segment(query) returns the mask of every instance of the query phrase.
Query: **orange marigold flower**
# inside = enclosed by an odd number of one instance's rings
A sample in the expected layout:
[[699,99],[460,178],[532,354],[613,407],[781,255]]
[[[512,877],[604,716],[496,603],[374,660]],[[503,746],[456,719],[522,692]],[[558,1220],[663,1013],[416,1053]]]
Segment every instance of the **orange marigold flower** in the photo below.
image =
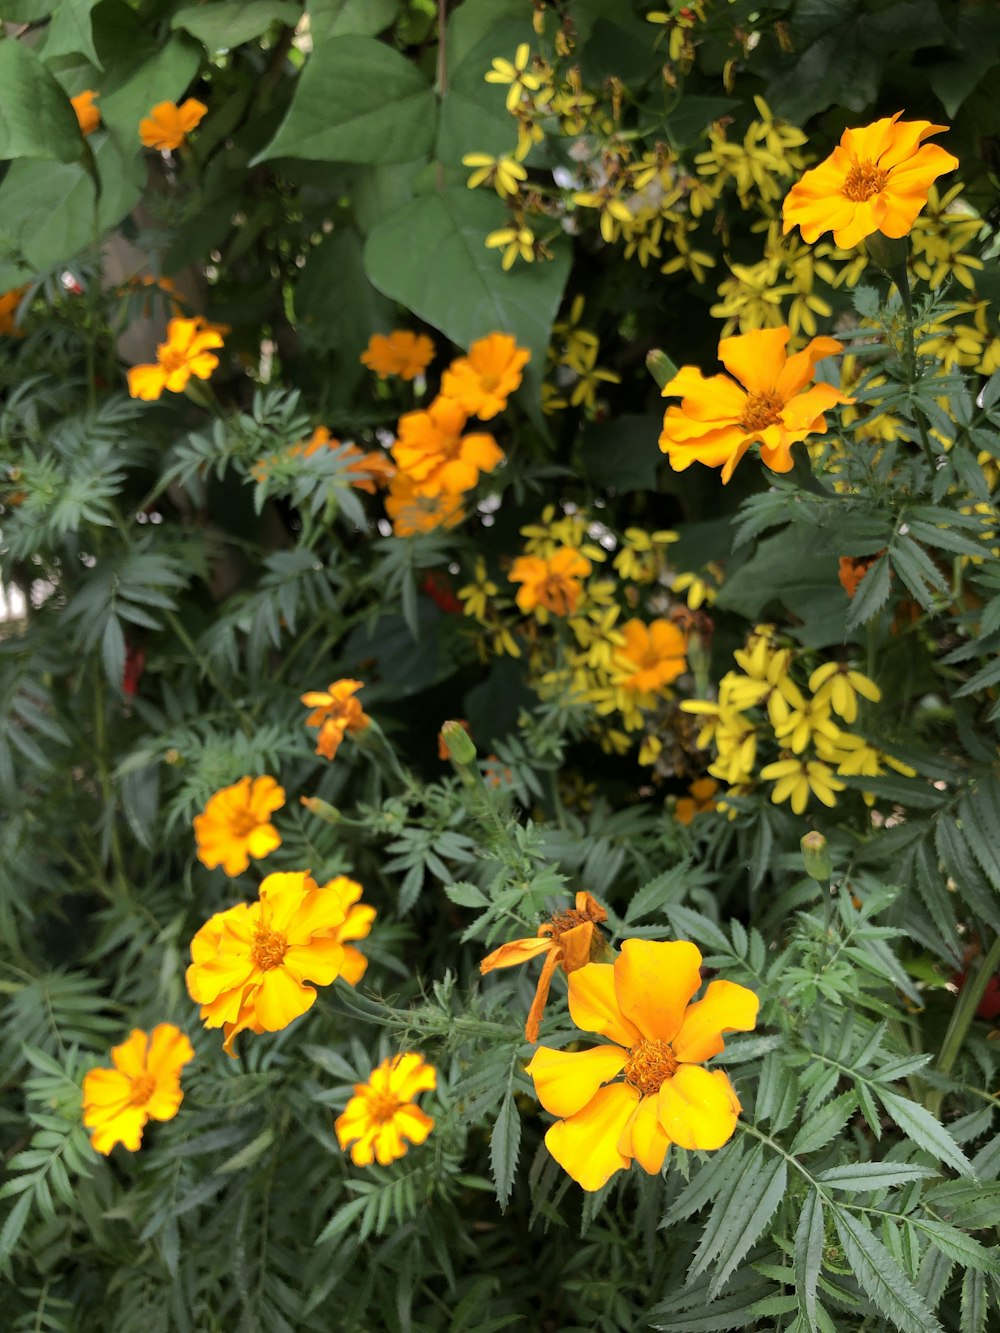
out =
[[733,1134],[741,1105],[725,1073],[700,1066],[724,1049],[723,1033],[755,1028],[759,1000],[751,990],[724,980],[711,981],[701,1001],[689,1004],[701,984],[701,954],[693,943],[628,939],[614,964],[590,963],[569,976],[569,1009],[578,1028],[598,1033],[612,1042],[575,1052],[538,1047],[527,1069],[543,1107],[559,1118],[547,1131],[544,1141],[555,1160],[587,1191],[599,1190],[617,1170],[629,1168],[633,1159],[649,1174],[659,1174],[670,1142],[687,1149],[712,1150],[723,1146]]
[[336,897],[344,914],[344,921],[330,930],[330,937],[343,946],[344,957],[339,974],[349,985],[356,985],[367,969],[368,960],[361,951],[348,942],[367,938],[377,914],[374,907],[359,902],[363,892],[362,885],[346,876],[337,876],[322,886],[322,893]]
[[86,137],[95,131],[101,123],[101,113],[94,105],[94,100],[100,96],[95,90],[86,89],[70,100],[76,114],[81,134]]
[[226,875],[235,876],[246,870],[251,856],[257,859],[264,857],[281,845],[281,838],[268,817],[285,804],[285,793],[273,777],[265,775],[255,778],[246,775],[236,783],[217,792],[210,798],[203,812],[193,819],[198,859],[209,869],[221,865]]
[[181,1070],[195,1055],[190,1041],[176,1026],[163,1022],[149,1033],[134,1028],[126,1041],[110,1050],[114,1068],[94,1068],[83,1079],[83,1123],[92,1132],[91,1143],[97,1152],[108,1155],[117,1142],[131,1152],[139,1149],[144,1128],[148,1120],[168,1121],[176,1115],[183,1097],[180,1085]]
[[663,387],[662,396],[681,396],[682,402],[666,409],[659,445],[675,471],[682,471],[695,462],[721,469],[724,484],[751,444],[758,441],[762,461],[774,471],[785,473],[792,469],[791,445],[812,433],[825,433],[827,424],[822,414],[836,404],[855,401],[828,384],[809,385],[816,362],[843,349],[838,340],[817,336],[803,350],[788,357],[786,349],[791,330],[783,325],[722,339],[719,344],[719,358],[735,379],[721,374],[706,378],[698,368],[686,365]]
[[901,111],[868,126],[844,131],[839,145],[822,164],[806,172],[790,190],[783,204],[783,230],[786,234],[798,225],[806,242],[814,242],[824,231],[832,231],[836,245],[847,250],[877,231],[890,238],[906,237],[927,200],[929,188],[937,177],[958,167],[958,160],[937,145],[922,144],[925,138],[949,128],[925,121],[901,122]]
[[519,965],[544,953],[545,958],[525,1026],[525,1039],[535,1043],[549,993],[552,976],[559,965],[568,974],[607,954],[606,940],[597,923],[607,921],[607,912],[589,893],[582,891],[576,894],[574,908],[553,915],[548,922],[539,927],[535,938],[518,939],[502,945],[481,961],[480,970],[483,975],[496,969]]
[[189,98],[180,106],[169,100],[158,103],[153,107],[148,117],[141,120],[139,126],[139,135],[144,146],[164,151],[178,149],[184,142],[186,137],[200,122],[207,113],[208,107],[194,98]]
[[453,495],[443,491],[434,495],[426,494],[420,484],[398,472],[391,482],[385,500],[386,511],[393,524],[394,536],[408,537],[432,531],[439,527],[451,529],[466,518],[461,494]]
[[702,777],[690,784],[688,796],[678,798],[674,807],[674,816],[677,821],[685,825],[690,825],[696,815],[712,811],[718,807],[714,798],[719,789],[719,783],[710,777]]
[[403,414],[398,425],[398,439],[391,449],[397,466],[419,494],[433,497],[442,492],[455,496],[464,494],[476,486],[481,472],[491,473],[503,460],[503,454],[492,436],[481,432],[462,435],[468,416],[464,408],[454,401],[439,396],[425,410]]
[[873,555],[856,557],[844,556],[839,558],[838,578],[849,598],[853,599],[857,592],[858,588],[871,566],[876,563],[882,553]]
[[386,1165],[403,1156],[408,1148],[406,1140],[415,1145],[423,1143],[433,1128],[434,1120],[414,1104],[414,1098],[422,1091],[433,1090],[436,1086],[436,1072],[418,1053],[406,1052],[385,1060],[370,1074],[368,1082],[354,1085],[354,1095],[335,1122],[335,1130],[342,1150],[352,1144],[351,1157],[356,1166],[368,1166],[376,1159],[380,1165]]
[[0,334],[12,336],[23,336],[23,332],[17,324],[17,311],[28,286],[22,286],[0,295]]
[[467,357],[456,359],[442,376],[441,396],[459,403],[468,415],[474,415],[483,420],[490,420],[506,407],[508,398],[521,385],[524,367],[530,359],[530,351],[518,346],[513,336],[501,333],[493,333],[472,343]]
[[345,950],[337,935],[347,921],[341,893],[320,888],[306,871],[269,874],[261,883],[257,903],[243,903],[211,917],[196,934],[191,943],[192,962],[185,973],[189,996],[201,1005],[200,1015],[207,1028],[224,1028],[224,1052],[234,1057],[233,1042],[239,1033],[248,1029],[258,1034],[282,1030],[311,1007],[317,995],[313,985],[329,985],[342,971]]
[[352,696],[363,687],[363,682],[351,679],[342,679],[331,683],[327,691],[310,691],[301,696],[300,702],[313,710],[306,719],[306,726],[319,728],[316,753],[332,761],[346,733],[362,731],[370,725],[371,719],[363,710],[360,701]]
[[390,376],[398,376],[404,380],[411,381],[424,371],[433,359],[436,350],[433,341],[425,334],[416,334],[407,330],[396,330],[387,335],[377,333],[372,335],[365,350],[360,355],[360,361],[383,380]]
[[132,367],[128,372],[128,386],[131,397],[147,400],[158,400],[165,389],[175,393],[183,391],[192,376],[206,381],[220,362],[210,349],[223,347],[223,340],[218,330],[199,317],[170,319],[167,328],[167,341],[157,346],[157,363]]
[[523,556],[516,558],[508,576],[510,582],[523,584],[516,594],[517,605],[525,615],[537,609],[543,613],[567,616],[575,611],[583,590],[580,580],[587,577],[593,568],[590,560],[572,547],[557,548],[549,557]]
[[648,625],[638,619],[631,619],[620,627],[626,643],[618,653],[619,662],[635,668],[620,681],[625,690],[645,693],[656,691],[679,677],[686,669],[686,641],[683,632],[669,619],[656,619]]

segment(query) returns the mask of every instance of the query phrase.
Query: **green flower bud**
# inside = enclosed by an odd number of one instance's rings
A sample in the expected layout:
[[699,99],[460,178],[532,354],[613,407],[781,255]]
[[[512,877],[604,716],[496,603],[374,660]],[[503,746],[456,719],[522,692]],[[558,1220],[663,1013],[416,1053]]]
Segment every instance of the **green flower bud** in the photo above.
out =
[[661,390],[678,374],[677,368],[671,360],[662,350],[654,349],[647,354],[646,361],[647,368]]
[[452,760],[459,765],[469,765],[476,759],[476,747],[466,730],[459,721],[449,720],[442,725],[441,736]]
[[802,837],[800,844],[805,870],[808,876],[819,882],[828,882],[832,874],[832,863],[826,838],[815,829]]

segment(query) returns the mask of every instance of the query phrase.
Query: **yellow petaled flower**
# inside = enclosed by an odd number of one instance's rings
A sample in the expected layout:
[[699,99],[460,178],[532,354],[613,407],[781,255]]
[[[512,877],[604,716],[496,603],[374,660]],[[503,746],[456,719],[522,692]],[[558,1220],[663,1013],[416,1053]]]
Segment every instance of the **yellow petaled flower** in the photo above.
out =
[[101,123],[101,113],[94,105],[94,101],[100,96],[96,91],[87,89],[69,100],[76,114],[81,134],[86,137],[95,131]]
[[461,494],[450,494],[444,490],[429,496],[422,486],[404,474],[398,473],[390,484],[385,500],[386,512],[393,525],[393,534],[398,537],[408,537],[430,532],[440,527],[451,529],[466,518]]
[[367,938],[376,916],[376,908],[359,902],[363,892],[362,886],[356,881],[345,876],[338,876],[321,886],[321,892],[336,898],[344,914],[344,921],[330,931],[331,938],[342,945],[344,955],[339,974],[349,985],[356,985],[367,969],[368,960],[363,953],[348,942]]
[[351,679],[342,679],[331,683],[327,691],[310,691],[300,696],[300,702],[313,710],[306,719],[306,726],[319,728],[316,753],[332,761],[346,733],[362,731],[370,725],[371,719],[363,710],[360,701],[352,696],[363,687],[363,682]]
[[854,401],[829,384],[807,386],[818,361],[843,349],[835,338],[814,338],[805,349],[788,357],[786,350],[791,330],[784,326],[721,339],[718,356],[734,379],[719,374],[706,379],[698,368],[686,365],[663,389],[663,396],[681,396],[681,405],[667,407],[659,445],[675,471],[684,470],[694,462],[722,469],[722,481],[727,484],[735,467],[753,442],[759,442],[762,461],[773,470],[782,473],[792,470],[791,446],[811,433],[824,433],[827,427],[823,413],[835,405]]
[[698,814],[714,811],[717,807],[715,797],[720,785],[711,777],[702,777],[692,782],[688,788],[689,796],[677,798],[674,807],[674,816],[677,821],[689,826]]
[[506,407],[508,398],[521,384],[525,365],[530,359],[530,350],[519,347],[513,335],[496,332],[473,342],[466,357],[456,359],[442,376],[441,397],[458,403],[468,415],[474,415],[483,420],[490,420]]
[[526,226],[520,225],[496,230],[487,235],[485,242],[486,248],[502,248],[504,252],[502,259],[502,267],[505,271],[510,269],[519,257],[526,262],[533,262],[535,255],[535,242],[534,233]]
[[154,1028],[150,1034],[134,1028],[126,1041],[110,1050],[114,1068],[94,1068],[83,1079],[83,1123],[92,1132],[91,1143],[97,1152],[108,1155],[117,1142],[131,1152],[139,1149],[144,1128],[148,1120],[168,1121],[176,1115],[183,1097],[180,1085],[181,1069],[195,1056],[190,1040],[175,1026],[166,1022]]
[[478,431],[462,436],[468,415],[466,407],[449,397],[442,396],[434,400],[425,411],[405,413],[398,422],[398,438],[392,447],[392,454],[399,471],[419,494],[431,497],[444,493],[449,496],[461,496],[476,486],[481,472],[491,473],[503,460],[503,454],[492,435]]
[[517,194],[521,183],[527,179],[527,170],[516,158],[508,156],[497,158],[485,153],[470,153],[463,156],[462,164],[475,169],[467,182],[468,188],[473,189],[484,183],[492,185],[501,198]]
[[395,330],[386,335],[376,333],[372,335],[365,350],[360,355],[360,361],[383,380],[390,376],[396,376],[407,381],[412,381],[427,368],[435,354],[435,345],[429,336],[406,330]]
[[221,866],[227,875],[236,876],[248,868],[250,857],[263,858],[281,845],[281,838],[269,819],[270,815],[285,804],[285,792],[272,777],[266,775],[252,779],[247,775],[233,785],[216,792],[209,800],[204,811],[193,820],[198,859],[209,869]]
[[647,625],[639,619],[631,619],[620,627],[626,643],[617,656],[624,667],[631,668],[620,682],[626,690],[645,693],[656,691],[678,678],[686,669],[686,642],[684,634],[673,622],[665,619],[656,619]]
[[335,1129],[342,1150],[351,1145],[351,1158],[355,1165],[368,1167],[374,1160],[385,1166],[403,1156],[408,1150],[408,1142],[418,1146],[424,1142],[433,1128],[435,1121],[415,1104],[414,1099],[420,1092],[436,1088],[436,1072],[418,1053],[406,1052],[383,1061],[371,1074],[368,1082],[354,1085],[354,1095],[335,1122]]
[[516,595],[517,606],[526,614],[537,610],[544,621],[548,612],[565,617],[575,612],[582,593],[581,579],[586,578],[592,571],[592,562],[574,548],[565,547],[556,550],[549,557],[521,556],[515,560],[508,576],[510,582],[522,584]]
[[223,347],[223,339],[215,328],[209,327],[199,316],[191,319],[180,318],[170,319],[167,328],[167,342],[157,345],[157,363],[132,367],[128,372],[128,385],[130,396],[144,400],[158,400],[164,390],[182,392],[192,376],[206,381],[220,362],[210,349]]
[[208,107],[196,99],[189,98],[179,106],[171,101],[164,101],[154,106],[148,117],[141,120],[139,126],[139,135],[144,146],[164,151],[178,149],[184,142],[186,137],[200,122],[207,113]]
[[691,1150],[715,1150],[732,1137],[741,1106],[725,1073],[700,1066],[724,1049],[723,1033],[755,1028],[759,1001],[752,991],[726,980],[712,980],[700,1001],[689,1003],[701,985],[701,955],[695,944],[627,939],[615,964],[591,963],[569,976],[569,1011],[577,1028],[605,1036],[611,1043],[573,1052],[539,1047],[527,1068],[542,1106],[560,1119],[546,1131],[545,1142],[554,1159],[587,1191],[599,1190],[617,1170],[629,1168],[633,1159],[649,1174],[660,1173],[669,1143]]
[[185,974],[190,997],[202,1006],[200,1015],[207,1028],[223,1027],[225,1052],[233,1057],[233,1039],[247,1028],[256,1033],[280,1031],[311,1007],[317,995],[313,985],[329,985],[342,972],[345,950],[338,937],[347,920],[342,893],[320,888],[307,872],[273,873],[262,880],[257,903],[243,903],[213,916],[198,930],[191,944],[192,962]]
[[506,107],[509,112],[515,111],[525,92],[539,90],[542,81],[535,75],[528,72],[528,65],[530,58],[530,48],[528,43],[522,43],[518,45],[513,63],[505,59],[497,58],[492,61],[492,68],[484,76],[486,81],[509,86],[506,98]]
[[793,811],[797,814],[803,813],[811,793],[830,808],[836,805],[835,792],[844,790],[845,784],[840,781],[828,765],[820,761],[789,758],[766,765],[759,774],[764,779],[776,781],[770,799],[777,804],[789,799]]
[[901,122],[899,113],[859,129],[845,129],[838,147],[821,165],[806,172],[787,194],[783,207],[783,228],[786,233],[798,225],[805,240],[813,243],[824,231],[832,231],[836,245],[847,250],[877,231],[892,239],[906,236],[925,203],[933,181],[942,174],[958,167],[958,160],[937,145],[923,144],[925,138],[948,129],[925,121]]
[[834,711],[849,724],[855,721],[858,711],[857,695],[861,695],[872,702],[877,703],[881,700],[881,692],[876,684],[861,672],[852,669],[845,663],[831,662],[822,665],[813,672],[808,683],[816,701],[828,701]]
[[481,961],[480,970],[483,975],[496,969],[519,965],[543,954],[545,959],[525,1026],[525,1038],[530,1042],[536,1042],[553,974],[560,965],[567,975],[606,954],[605,939],[597,923],[607,921],[607,912],[588,892],[580,891],[576,895],[574,908],[554,915],[538,929],[536,937],[511,941],[501,946]]

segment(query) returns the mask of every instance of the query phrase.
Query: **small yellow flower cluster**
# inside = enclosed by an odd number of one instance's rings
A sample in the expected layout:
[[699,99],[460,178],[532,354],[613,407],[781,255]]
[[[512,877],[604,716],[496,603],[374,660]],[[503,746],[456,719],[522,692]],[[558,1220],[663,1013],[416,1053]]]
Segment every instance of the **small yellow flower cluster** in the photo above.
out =
[[580,327],[584,306],[584,297],[578,294],[574,299],[567,317],[553,325],[553,338],[548,351],[550,379],[542,386],[542,408],[548,414],[580,405],[590,412],[596,411],[598,391],[603,383],[621,383],[619,374],[597,365],[600,343],[596,334]]
[[[741,671],[729,671],[720,681],[717,700],[685,700],[679,707],[703,720],[697,744],[703,749],[713,745],[717,755],[707,772],[729,785],[730,794],[743,795],[753,788],[757,777],[773,783],[771,798],[774,803],[789,801],[793,812],[801,815],[812,797],[833,808],[843,788],[842,776],[879,777],[884,763],[912,777],[914,771],[857,735],[842,728],[837,720],[851,725],[859,718],[859,697],[877,704],[882,696],[874,681],[845,662],[824,662],[813,670],[804,691],[791,676],[800,652],[778,642],[774,626],[758,624],[734,658]],[[778,746],[778,758],[758,768],[760,747],[769,742]],[[869,805],[875,798],[865,793]]]

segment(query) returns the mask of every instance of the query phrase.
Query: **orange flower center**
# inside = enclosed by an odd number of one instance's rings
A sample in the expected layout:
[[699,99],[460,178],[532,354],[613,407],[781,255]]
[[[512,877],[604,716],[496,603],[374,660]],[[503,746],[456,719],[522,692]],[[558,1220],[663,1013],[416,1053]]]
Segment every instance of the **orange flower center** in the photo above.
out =
[[579,591],[578,586],[571,580],[557,574],[550,574],[542,582],[539,589],[538,600],[545,608],[558,615],[568,615],[575,607]]
[[143,1073],[132,1080],[128,1105],[133,1106],[143,1106],[151,1099],[156,1087],[156,1081],[153,1075],[148,1073]]
[[398,1098],[391,1092],[376,1092],[369,1096],[369,1110],[373,1121],[380,1125],[390,1122],[402,1104]]
[[280,966],[289,946],[284,936],[278,932],[263,928],[256,931],[250,954],[250,960],[253,966],[265,972]]
[[679,1064],[669,1043],[656,1039],[643,1039],[638,1046],[632,1049],[624,1070],[625,1081],[636,1087],[645,1095],[655,1094],[664,1082],[673,1076]]
[[869,161],[863,161],[855,164],[848,173],[841,188],[844,195],[854,202],[865,202],[883,189],[888,179],[888,172]]
[[480,374],[480,385],[483,392],[488,393],[494,392],[498,387],[500,380],[500,376],[496,374]]
[[247,809],[233,813],[230,819],[230,830],[233,837],[241,839],[246,838],[263,822],[251,809]]
[[739,423],[740,427],[748,433],[756,433],[779,421],[784,403],[776,392],[769,390],[761,393],[753,394],[748,398],[743,415]]
[[160,366],[168,372],[172,373],[184,367],[189,359],[186,349],[182,349],[168,346],[159,353]]

